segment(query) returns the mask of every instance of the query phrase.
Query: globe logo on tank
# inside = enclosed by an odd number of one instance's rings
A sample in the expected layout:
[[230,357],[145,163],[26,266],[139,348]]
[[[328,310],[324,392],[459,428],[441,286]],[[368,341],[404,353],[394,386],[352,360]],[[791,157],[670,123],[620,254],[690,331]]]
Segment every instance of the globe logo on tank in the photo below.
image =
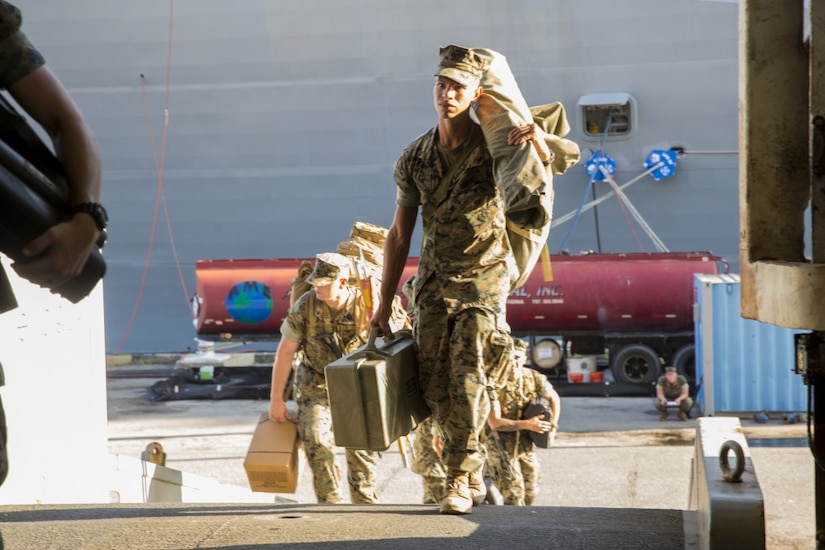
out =
[[246,324],[256,324],[264,321],[272,314],[273,304],[271,289],[264,283],[257,281],[244,281],[233,286],[226,295],[226,307],[229,314],[236,321]]

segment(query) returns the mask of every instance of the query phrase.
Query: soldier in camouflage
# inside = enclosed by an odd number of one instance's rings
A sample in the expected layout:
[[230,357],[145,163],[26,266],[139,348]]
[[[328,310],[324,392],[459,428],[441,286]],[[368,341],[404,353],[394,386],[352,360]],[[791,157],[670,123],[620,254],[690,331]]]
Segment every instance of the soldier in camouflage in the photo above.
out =
[[[442,439],[438,428],[431,416],[415,427],[413,448],[414,452],[411,470],[422,477],[423,491],[423,504],[434,504],[439,503],[443,497],[446,480],[446,470],[441,459]],[[415,275],[411,275],[402,286],[402,292],[407,299],[407,310],[412,318],[414,315],[414,302],[413,287],[415,280]]]
[[[433,98],[438,120],[437,126],[412,142],[396,162],[394,172],[397,189],[395,216],[385,242],[381,302],[370,323],[386,331],[390,312],[387,305],[397,289],[407,256],[420,205],[424,232],[418,269],[414,284],[414,334],[423,394],[444,437],[443,461],[447,469],[447,490],[440,504],[442,514],[465,514],[484,500],[486,489],[483,481],[484,447],[481,440],[489,409],[484,386],[497,383],[508,361],[511,346],[505,308],[514,260],[506,232],[503,200],[493,178],[493,161],[479,127],[470,119],[470,108],[482,93],[479,83],[487,62],[473,50],[455,45],[441,48],[433,86]],[[527,133],[512,143],[520,143],[529,139]]]
[[[341,472],[335,460],[334,435],[326,387],[324,368],[333,361],[353,351],[368,341],[369,323],[363,298],[359,289],[348,285],[351,261],[336,252],[317,255],[315,268],[307,279],[314,289],[303,294],[290,309],[281,327],[281,338],[274,363],[269,414],[271,419],[278,422],[288,421],[284,392],[293,364],[293,358],[300,348],[304,353],[304,361],[297,367],[294,389],[298,410],[298,429],[313,476],[314,490],[319,503],[339,503],[343,501],[340,489]],[[368,451],[345,449],[350,496],[353,503],[378,503],[378,498],[375,489],[376,454]],[[404,321],[392,320],[400,326]]]
[[[538,492],[540,481],[539,461],[535,451],[533,441],[526,432],[549,432],[550,444],[554,440],[561,411],[561,400],[546,376],[532,369],[524,367],[528,345],[524,340],[515,339],[513,356],[505,386],[498,391],[490,393],[491,411],[488,420],[488,436],[487,440],[488,462],[494,483],[502,493],[505,505],[532,505]],[[535,400],[547,400],[552,420],[543,420],[540,415],[529,418],[523,418],[526,406]]]
[[675,366],[666,366],[664,375],[660,376],[656,385],[656,398],[654,401],[655,408],[660,411],[660,420],[663,421],[667,419],[669,414],[668,412],[669,408],[674,408],[678,410],[678,417],[680,421],[688,421],[688,414],[693,405],[693,400],[689,396],[689,384],[684,376],[678,374]]
[[[101,191],[101,168],[99,148],[95,137],[77,106],[55,74],[46,66],[44,58],[21,31],[22,15],[19,9],[8,2],[0,1],[0,88],[7,90],[21,108],[47,132],[54,146],[54,150],[66,170],[70,204],[73,208],[98,203]],[[55,288],[79,274],[100,234],[100,230],[90,213],[78,210],[71,218],[52,227],[26,245],[22,252],[33,259],[11,265],[19,275],[42,288]],[[0,313],[13,309],[17,304],[6,274],[0,266]],[[5,416],[0,402],[0,485],[4,480],[8,471]],[[3,370],[0,365],[0,387],[4,384]]]

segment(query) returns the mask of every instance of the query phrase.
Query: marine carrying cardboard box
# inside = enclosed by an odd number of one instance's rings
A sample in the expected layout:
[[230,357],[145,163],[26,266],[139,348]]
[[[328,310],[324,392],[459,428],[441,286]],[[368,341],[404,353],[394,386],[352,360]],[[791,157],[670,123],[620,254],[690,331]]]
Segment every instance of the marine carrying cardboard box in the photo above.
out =
[[297,427],[293,422],[278,423],[270,420],[267,413],[261,413],[244,462],[244,466],[252,492],[295,493],[303,464],[303,451],[301,442],[298,436]]

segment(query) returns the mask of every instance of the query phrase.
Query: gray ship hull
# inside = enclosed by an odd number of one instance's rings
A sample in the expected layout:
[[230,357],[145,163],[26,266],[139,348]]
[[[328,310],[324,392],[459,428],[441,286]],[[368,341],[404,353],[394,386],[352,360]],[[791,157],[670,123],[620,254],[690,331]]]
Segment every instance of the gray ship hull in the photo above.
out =
[[[393,163],[405,146],[435,123],[430,86],[439,45],[453,43],[493,48],[505,54],[530,105],[562,101],[585,160],[601,146],[616,162],[615,181],[620,185],[644,173],[644,159],[652,149],[683,148],[674,176],[658,182],[646,175],[625,191],[641,217],[671,251],[709,250],[728,259],[735,273],[738,259],[737,8],[736,2],[665,0],[565,0],[494,2],[307,0],[302,2],[189,0],[141,2],[86,0],[67,2],[21,0],[23,27],[74,96],[100,140],[104,166],[104,201],[110,215],[110,241],[105,253],[110,268],[104,282],[107,352],[135,353],[184,350],[195,346],[190,305],[196,259],[218,258],[310,257],[334,249],[357,219],[388,227],[394,210]],[[550,250],[655,251],[651,239],[614,198],[551,231]],[[633,131],[624,139],[601,140],[585,132],[579,101],[590,93],[630,93],[637,108]],[[589,177],[581,163],[556,180],[556,217],[575,211],[584,202],[611,190],[605,181],[589,186]]]

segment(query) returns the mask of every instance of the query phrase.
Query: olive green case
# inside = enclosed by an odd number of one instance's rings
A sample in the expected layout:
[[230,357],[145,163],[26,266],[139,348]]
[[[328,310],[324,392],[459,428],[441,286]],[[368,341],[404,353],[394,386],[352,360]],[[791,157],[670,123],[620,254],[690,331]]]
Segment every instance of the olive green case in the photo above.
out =
[[377,330],[373,329],[367,344],[328,365],[325,370],[330,408],[336,445],[360,450],[384,451],[397,439],[408,434],[415,426],[430,415],[430,411],[423,399],[418,377],[417,362],[413,347],[413,339],[410,331],[399,331],[385,338],[376,339]]

